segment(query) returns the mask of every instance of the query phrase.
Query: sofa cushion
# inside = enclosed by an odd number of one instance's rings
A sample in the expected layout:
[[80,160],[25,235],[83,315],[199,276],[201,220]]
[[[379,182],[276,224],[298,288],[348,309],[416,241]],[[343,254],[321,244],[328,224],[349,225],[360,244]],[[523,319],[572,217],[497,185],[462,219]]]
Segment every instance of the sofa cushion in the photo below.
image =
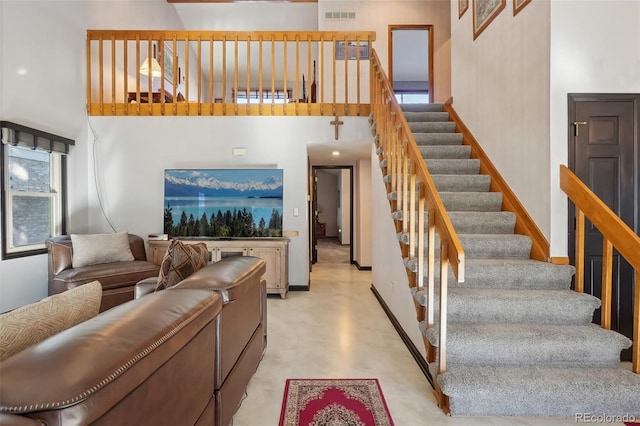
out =
[[178,283],[196,271],[202,268],[208,264],[209,255],[207,247],[205,243],[201,243],[189,244],[179,240],[173,240],[169,246],[161,264],[158,280],[156,287],[156,291],[171,287]]
[[100,234],[71,234],[71,238],[73,246],[72,265],[76,268],[90,265],[135,260],[130,248],[128,232],[118,232],[120,233]]
[[45,298],[39,301],[0,315],[0,362],[21,351],[47,338],[97,315],[100,307],[102,294],[102,287],[97,280],[65,292]]

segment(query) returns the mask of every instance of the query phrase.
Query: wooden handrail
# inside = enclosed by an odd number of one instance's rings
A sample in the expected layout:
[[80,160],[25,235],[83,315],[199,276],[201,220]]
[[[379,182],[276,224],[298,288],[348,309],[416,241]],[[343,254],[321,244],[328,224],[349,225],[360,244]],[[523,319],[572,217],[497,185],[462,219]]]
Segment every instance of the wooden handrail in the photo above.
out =
[[[439,343],[437,348],[438,370],[440,374],[446,370],[447,280],[450,266],[458,282],[464,282],[465,260],[464,251],[425,163],[401,108],[396,99],[390,81],[384,72],[376,52],[373,50],[371,61],[371,91],[373,119],[377,132],[380,136],[379,144],[382,148],[381,158],[387,161],[386,172],[391,178],[390,189],[396,193],[395,208],[402,210],[402,223],[398,232],[409,232],[409,241],[403,249],[413,261],[417,260],[416,272],[408,272],[410,285],[417,286],[422,290],[424,270],[424,250],[428,252],[428,273],[426,319],[428,328],[435,326],[433,303],[435,288],[434,274],[435,262],[435,237],[436,231],[440,238],[440,280]],[[424,235],[425,226],[424,217],[428,210],[428,241],[425,245]]]
[[[359,48],[355,59],[356,67],[349,66],[353,58],[336,59],[336,43],[355,42],[358,47],[363,43],[373,44],[376,32],[284,31],[225,31],[87,30],[87,110],[90,115],[339,115],[361,116],[370,114],[370,101],[361,98],[361,77],[352,75],[355,69],[359,72],[367,58],[361,58]],[[149,73],[140,77],[139,68],[145,58],[155,58],[160,66],[160,77],[156,78]],[[319,62],[321,68],[314,86],[321,94],[311,94],[311,63]],[[290,98],[274,100],[276,92],[293,94]],[[263,62],[263,53],[271,56],[271,68]],[[247,99],[238,100],[237,93],[247,93]],[[358,94],[355,104],[350,98],[349,92]],[[325,65],[330,73],[329,79],[325,80]],[[331,49],[324,49],[327,42],[332,44]],[[265,103],[272,108],[262,108]],[[302,81],[303,74],[305,78],[304,89]],[[237,108],[242,100],[243,108]]]
[[[640,237],[628,226],[595,194],[572,172],[566,166],[560,165],[560,186],[576,207],[577,226],[576,233],[576,268],[582,269],[584,265],[584,218],[586,217],[603,234],[603,246],[601,327],[609,329],[611,322],[611,301],[613,263],[613,247],[626,259],[634,270],[635,279],[634,284],[633,347],[633,370],[636,374],[640,374],[640,243]],[[576,272],[576,291],[582,292],[584,288],[584,276],[582,270]]]

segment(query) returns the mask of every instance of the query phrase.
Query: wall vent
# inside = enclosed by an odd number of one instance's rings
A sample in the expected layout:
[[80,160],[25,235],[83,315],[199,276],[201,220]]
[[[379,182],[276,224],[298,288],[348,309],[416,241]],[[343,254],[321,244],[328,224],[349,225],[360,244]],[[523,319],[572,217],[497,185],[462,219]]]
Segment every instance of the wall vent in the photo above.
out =
[[354,12],[325,12],[325,19],[328,20],[355,20],[356,18],[356,13]]

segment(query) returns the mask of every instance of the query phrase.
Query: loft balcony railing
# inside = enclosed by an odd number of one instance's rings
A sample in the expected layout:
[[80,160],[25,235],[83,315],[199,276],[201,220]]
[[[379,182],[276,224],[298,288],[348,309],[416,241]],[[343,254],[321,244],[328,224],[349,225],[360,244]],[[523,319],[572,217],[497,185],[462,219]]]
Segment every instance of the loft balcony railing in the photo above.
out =
[[88,30],[87,35],[87,108],[89,115],[129,116],[168,115],[330,115],[365,116],[370,113],[369,88],[369,63],[375,32],[290,32],[185,31]]

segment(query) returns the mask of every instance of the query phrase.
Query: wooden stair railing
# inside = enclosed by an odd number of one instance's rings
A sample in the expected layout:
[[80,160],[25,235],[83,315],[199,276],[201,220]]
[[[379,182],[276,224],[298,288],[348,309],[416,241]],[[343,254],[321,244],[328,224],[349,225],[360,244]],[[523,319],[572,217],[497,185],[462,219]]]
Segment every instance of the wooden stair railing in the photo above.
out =
[[[199,31],[88,30],[86,43],[87,59],[87,110],[90,115],[250,115],[330,115],[367,116],[370,111],[370,104],[363,90],[370,83],[362,81],[361,73],[375,38],[375,32],[337,32]],[[145,61],[154,72],[146,71],[141,75],[140,67]],[[348,57],[349,46],[355,50],[355,57]]]
[[575,286],[575,291],[584,292],[585,221],[585,217],[603,234],[602,277],[602,287],[601,328],[610,329],[611,323],[613,260],[613,252],[614,248],[628,261],[634,271],[634,292],[632,368],[634,373],[640,374],[640,237],[630,228],[596,195],[572,172],[566,166],[560,165],[560,187],[575,205],[576,211],[576,228],[575,261],[576,265]]
[[[391,201],[393,211],[402,209],[402,220],[396,231],[409,233],[409,244],[402,246],[403,255],[417,262],[417,272],[412,272],[407,268],[410,286],[423,291],[425,243],[427,246],[428,280],[426,289],[428,293],[426,309],[415,301],[418,321],[426,320],[427,327],[435,327],[435,319],[433,302],[435,290],[435,274],[430,271],[435,271],[435,237],[437,232],[440,238],[440,300],[438,324],[439,330],[439,344],[435,351],[426,338],[424,339],[428,362],[438,361],[438,374],[446,372],[448,271],[450,265],[458,282],[464,282],[465,262],[464,251],[429,172],[403,113],[395,97],[391,84],[382,67],[377,54],[373,51],[371,61],[371,97],[374,125],[379,138],[378,144],[381,148],[380,161],[387,160],[383,173],[391,178],[386,187],[388,192],[395,192],[397,198]],[[436,397],[443,410],[448,411],[448,399],[440,390],[438,384],[434,382]],[[428,211],[428,243],[424,242],[425,211]]]

